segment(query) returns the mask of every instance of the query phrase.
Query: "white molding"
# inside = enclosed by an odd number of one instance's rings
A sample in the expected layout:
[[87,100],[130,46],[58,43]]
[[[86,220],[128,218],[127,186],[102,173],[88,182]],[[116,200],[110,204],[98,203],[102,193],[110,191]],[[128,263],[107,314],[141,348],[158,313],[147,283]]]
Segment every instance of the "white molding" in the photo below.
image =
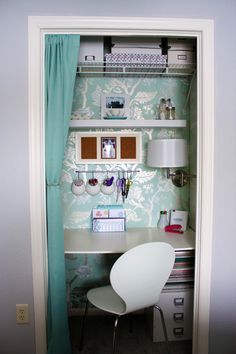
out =
[[198,154],[197,165],[198,176],[197,181],[197,192],[196,239],[195,277],[196,281],[195,286],[194,319],[193,330],[194,330],[193,353],[208,353],[209,317],[210,305],[211,272],[212,252],[213,220],[214,162],[214,44],[214,25],[213,21],[207,21],[202,32],[198,38],[198,99],[198,123],[197,156]]
[[33,282],[34,305],[36,354],[46,354],[46,327],[47,281],[47,252],[46,229],[45,183],[44,135],[44,111],[43,76],[43,59],[40,27],[37,27],[29,25],[29,77],[28,92],[29,100],[28,104],[29,114],[29,159],[30,203],[31,229],[32,260]]
[[213,37],[214,29],[212,20],[171,18],[113,17],[29,17],[29,117],[30,181],[31,229],[35,322],[36,354],[46,354],[46,296],[47,292],[46,251],[44,161],[44,124],[43,63],[44,35],[48,33],[74,33],[100,35],[151,35],[196,36],[199,45],[198,58],[199,69],[198,74],[198,180],[196,250],[194,320],[193,354],[208,354],[208,332],[209,322],[212,239],[213,181],[214,123],[214,110]]

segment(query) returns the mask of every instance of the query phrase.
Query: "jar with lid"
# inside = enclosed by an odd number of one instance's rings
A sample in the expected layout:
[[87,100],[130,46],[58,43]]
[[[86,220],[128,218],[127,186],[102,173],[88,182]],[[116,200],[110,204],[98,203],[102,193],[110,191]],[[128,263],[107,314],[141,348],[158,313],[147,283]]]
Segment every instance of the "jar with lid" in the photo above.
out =
[[159,108],[159,119],[164,120],[166,119],[166,100],[163,98],[160,99]]
[[165,211],[160,211],[160,216],[157,224],[157,228],[162,229],[166,228],[164,227],[168,225],[169,225],[168,217],[167,212],[168,211],[163,210]]

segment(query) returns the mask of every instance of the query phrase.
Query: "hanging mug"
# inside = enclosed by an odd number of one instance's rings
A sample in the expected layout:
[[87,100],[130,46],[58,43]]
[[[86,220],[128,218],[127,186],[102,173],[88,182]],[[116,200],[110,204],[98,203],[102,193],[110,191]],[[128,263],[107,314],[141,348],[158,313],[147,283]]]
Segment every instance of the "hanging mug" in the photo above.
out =
[[97,179],[96,178],[92,178],[88,180],[86,184],[86,192],[91,195],[95,195],[99,193],[100,191],[100,185]]
[[106,178],[103,182],[101,186],[101,192],[104,194],[108,195],[112,194],[115,190],[114,176],[113,178],[113,176],[110,178]]
[[83,180],[79,178],[78,179],[73,181],[71,187],[72,193],[75,195],[80,195],[84,193],[85,189],[85,185]]

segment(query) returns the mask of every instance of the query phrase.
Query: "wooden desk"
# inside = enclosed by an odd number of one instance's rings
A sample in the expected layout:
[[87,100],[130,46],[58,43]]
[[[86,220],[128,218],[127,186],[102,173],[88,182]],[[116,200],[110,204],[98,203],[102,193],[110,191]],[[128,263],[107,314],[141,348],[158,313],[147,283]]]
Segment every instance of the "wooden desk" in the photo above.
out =
[[188,230],[183,234],[167,233],[156,228],[131,228],[123,232],[101,233],[95,233],[88,229],[65,229],[64,236],[64,249],[66,254],[80,254],[111,253],[123,253],[136,246],[147,242],[160,241],[170,243],[176,251],[185,250],[191,250],[195,249],[195,234],[192,230]]

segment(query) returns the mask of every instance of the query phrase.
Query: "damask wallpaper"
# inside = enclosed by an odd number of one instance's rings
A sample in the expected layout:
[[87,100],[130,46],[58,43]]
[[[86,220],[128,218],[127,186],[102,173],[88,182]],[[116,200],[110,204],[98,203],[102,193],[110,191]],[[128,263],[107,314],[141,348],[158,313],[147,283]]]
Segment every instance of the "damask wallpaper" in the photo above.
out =
[[[187,123],[187,129],[180,128],[170,129],[163,128],[153,129],[142,129],[142,163],[136,164],[75,165],[75,130],[70,130],[65,155],[61,179],[61,184],[64,224],[64,228],[89,228],[91,224],[90,215],[91,209],[99,204],[121,204],[122,200],[117,198],[116,191],[111,195],[100,194],[92,196],[85,192],[79,196],[75,196],[71,191],[71,184],[77,176],[76,170],[80,170],[80,177],[85,181],[92,177],[92,173],[83,173],[83,171],[96,170],[94,176],[101,183],[107,176],[111,177],[113,173],[103,174],[102,170],[137,170],[141,172],[130,174],[133,182],[124,205],[127,218],[127,227],[156,227],[160,210],[180,209],[189,211],[189,187],[177,188],[166,178],[164,169],[154,169],[146,166],[146,152],[148,140],[155,138],[172,138],[184,137],[189,141],[189,123]],[[100,119],[100,108],[101,93],[112,94],[127,94],[130,98],[130,119],[156,119],[158,115],[158,106],[161,98],[171,98],[176,110],[176,119],[185,119],[189,122],[189,94],[190,82],[189,78],[173,78],[168,77],[152,78],[85,78],[77,77],[71,119]],[[109,270],[115,256],[93,255],[71,255],[66,257],[66,265],[68,289],[68,301],[71,309],[81,307],[83,303],[83,295],[86,289],[108,280]],[[125,129],[125,119],[123,132],[134,131],[136,129]],[[115,180],[118,175],[114,174]]]

